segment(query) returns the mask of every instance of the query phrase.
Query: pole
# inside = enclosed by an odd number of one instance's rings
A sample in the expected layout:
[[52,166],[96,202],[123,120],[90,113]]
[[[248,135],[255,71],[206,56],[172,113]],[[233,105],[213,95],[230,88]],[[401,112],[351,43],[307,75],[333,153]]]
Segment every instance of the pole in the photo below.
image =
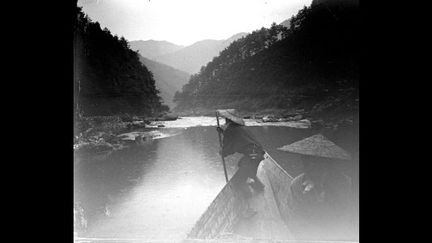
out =
[[[225,175],[226,181],[228,184],[228,177],[227,173],[226,166],[224,158],[225,157],[221,154],[222,161]],[[222,133],[218,132],[219,142],[221,149],[223,148],[221,134]],[[218,112],[216,111],[217,127],[220,127],[219,122]]]

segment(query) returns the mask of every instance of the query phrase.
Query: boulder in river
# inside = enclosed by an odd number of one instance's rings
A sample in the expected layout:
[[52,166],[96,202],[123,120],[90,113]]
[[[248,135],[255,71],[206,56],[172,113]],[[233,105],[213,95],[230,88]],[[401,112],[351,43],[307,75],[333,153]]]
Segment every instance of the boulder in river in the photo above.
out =
[[293,122],[294,121],[299,121],[303,119],[303,116],[300,114],[298,114],[292,117]]
[[139,145],[143,144],[146,139],[146,137],[145,137],[140,134],[136,136],[135,137],[135,142],[138,146]]
[[302,120],[297,121],[301,123],[305,125],[303,126],[311,127],[311,123],[310,120],[306,119],[302,119]]
[[127,128],[131,129],[140,128],[145,128],[146,126],[145,122],[143,121],[134,121],[130,123],[128,123]]
[[171,113],[167,113],[169,114],[165,114],[157,118],[158,121],[173,121],[178,119],[178,115]]
[[264,122],[276,122],[279,120],[277,119],[273,116],[269,115],[262,118],[263,123]]

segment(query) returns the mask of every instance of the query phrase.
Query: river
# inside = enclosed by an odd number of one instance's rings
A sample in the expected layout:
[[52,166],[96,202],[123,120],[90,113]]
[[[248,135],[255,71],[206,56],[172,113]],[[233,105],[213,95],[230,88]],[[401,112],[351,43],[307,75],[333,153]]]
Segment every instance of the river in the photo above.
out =
[[[184,238],[191,228],[225,184],[225,179],[219,151],[219,145],[214,118],[188,118],[185,120],[165,123],[166,127],[159,130],[164,135],[159,139],[150,140],[141,145],[136,145],[115,151],[102,158],[89,155],[75,157],[74,176],[75,232],[77,239],[86,238],[145,240],[171,240],[176,241]],[[254,134],[276,161],[281,162],[288,172],[294,176],[301,172],[301,165],[296,161],[296,157],[277,150],[281,146],[317,133],[311,129],[295,128],[284,126],[263,126],[266,124],[253,124],[248,128]],[[226,158],[229,178],[234,174],[239,156],[235,155]]]

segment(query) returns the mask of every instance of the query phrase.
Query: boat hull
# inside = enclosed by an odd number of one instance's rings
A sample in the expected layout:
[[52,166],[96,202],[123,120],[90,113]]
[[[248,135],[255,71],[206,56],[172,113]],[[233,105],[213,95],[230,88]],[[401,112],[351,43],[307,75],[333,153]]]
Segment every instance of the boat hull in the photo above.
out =
[[[246,204],[235,190],[233,185],[239,175],[236,172],[234,175],[215,198],[208,208],[196,223],[187,236],[187,240],[200,239],[219,239],[224,238],[224,235],[235,235],[234,229],[242,222],[240,213],[245,209]],[[260,174],[263,178],[269,192],[266,193],[268,201],[277,202],[272,204],[272,210],[277,212],[272,214],[279,218],[289,218],[289,209],[286,202],[289,188],[293,178],[266,153],[263,160],[260,165]]]
[[225,232],[232,232],[233,228],[237,223],[239,219],[239,214],[244,206],[240,197],[235,191],[234,188],[233,183],[240,174],[236,173],[234,175],[224,187],[212,202],[205,212],[196,223],[186,238],[191,239],[209,239],[216,238]]

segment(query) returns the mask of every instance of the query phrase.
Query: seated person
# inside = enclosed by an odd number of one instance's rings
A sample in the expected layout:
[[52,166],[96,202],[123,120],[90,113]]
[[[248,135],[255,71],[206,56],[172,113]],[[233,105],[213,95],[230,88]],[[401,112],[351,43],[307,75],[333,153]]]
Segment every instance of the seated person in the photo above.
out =
[[342,240],[353,239],[352,231],[351,216],[353,215],[352,204],[351,179],[335,168],[335,163],[350,159],[350,156],[342,149],[321,135],[316,135],[283,147],[279,150],[300,154],[304,168],[304,172],[296,177],[291,183],[288,203],[291,209],[290,228],[298,240]]

